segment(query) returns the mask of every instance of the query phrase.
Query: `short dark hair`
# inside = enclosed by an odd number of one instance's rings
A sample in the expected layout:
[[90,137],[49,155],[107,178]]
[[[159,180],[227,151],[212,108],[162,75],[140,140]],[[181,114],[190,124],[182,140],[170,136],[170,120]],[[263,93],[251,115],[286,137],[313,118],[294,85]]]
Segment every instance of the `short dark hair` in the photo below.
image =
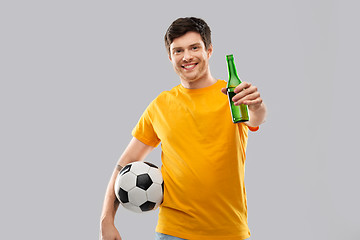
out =
[[170,46],[174,39],[180,37],[184,35],[188,32],[196,32],[200,34],[203,41],[206,49],[211,45],[211,31],[209,27],[205,21],[199,18],[193,17],[187,17],[183,18],[179,18],[172,23],[167,30],[164,38],[165,42],[165,46],[169,54],[170,54]]

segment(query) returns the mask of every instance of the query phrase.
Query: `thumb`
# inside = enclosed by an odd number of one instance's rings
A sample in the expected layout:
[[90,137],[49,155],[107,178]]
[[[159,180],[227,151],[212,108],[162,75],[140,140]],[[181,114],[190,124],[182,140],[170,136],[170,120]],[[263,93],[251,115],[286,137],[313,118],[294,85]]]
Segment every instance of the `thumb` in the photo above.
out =
[[221,91],[223,94],[227,95],[227,88],[222,88]]

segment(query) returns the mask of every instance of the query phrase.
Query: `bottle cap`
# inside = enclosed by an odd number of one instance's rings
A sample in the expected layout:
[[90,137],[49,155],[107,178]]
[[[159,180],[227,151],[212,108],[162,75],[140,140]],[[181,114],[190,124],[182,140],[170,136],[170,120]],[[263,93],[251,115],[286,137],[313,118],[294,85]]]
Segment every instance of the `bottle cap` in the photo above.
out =
[[233,59],[233,54],[229,54],[231,55],[226,55],[227,60],[229,60]]

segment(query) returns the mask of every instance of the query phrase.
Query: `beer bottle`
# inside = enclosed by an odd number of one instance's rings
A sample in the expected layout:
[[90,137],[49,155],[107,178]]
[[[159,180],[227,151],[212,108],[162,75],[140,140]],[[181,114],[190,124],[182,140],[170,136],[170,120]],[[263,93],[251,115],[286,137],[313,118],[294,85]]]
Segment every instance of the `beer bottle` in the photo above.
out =
[[248,109],[247,105],[241,104],[240,106],[236,106],[232,100],[232,99],[235,95],[234,88],[241,83],[241,81],[237,74],[236,68],[235,67],[234,58],[232,54],[226,56],[228,69],[229,79],[227,85],[227,90],[229,101],[230,108],[232,117],[232,121],[235,123],[248,121],[249,120]]

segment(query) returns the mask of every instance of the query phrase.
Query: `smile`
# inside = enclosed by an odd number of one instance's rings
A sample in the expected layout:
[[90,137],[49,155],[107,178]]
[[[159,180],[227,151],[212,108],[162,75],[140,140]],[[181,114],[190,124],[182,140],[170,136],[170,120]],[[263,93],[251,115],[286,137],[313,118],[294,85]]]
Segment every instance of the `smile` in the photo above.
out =
[[194,63],[196,64],[189,64],[181,66],[183,68],[187,70],[191,70],[195,68],[198,63]]

